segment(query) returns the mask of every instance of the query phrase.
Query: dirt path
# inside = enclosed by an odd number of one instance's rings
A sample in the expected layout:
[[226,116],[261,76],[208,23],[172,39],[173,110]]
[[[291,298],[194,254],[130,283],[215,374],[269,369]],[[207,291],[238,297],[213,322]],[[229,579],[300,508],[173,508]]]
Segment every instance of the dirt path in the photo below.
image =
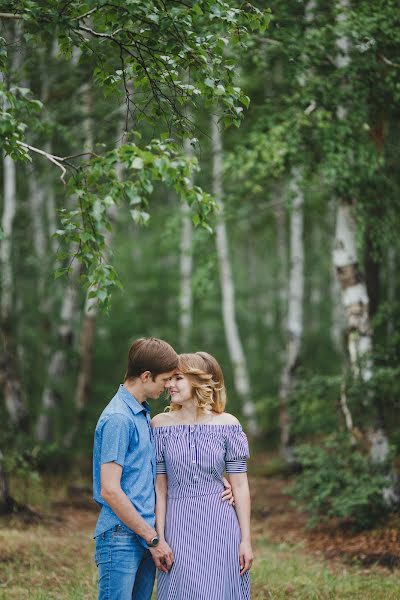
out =
[[261,477],[251,477],[251,484],[253,507],[253,528],[256,536],[266,535],[271,542],[279,543],[286,542],[302,544],[306,552],[321,555],[329,559],[339,559],[345,562],[356,562],[367,567],[373,564],[377,564],[391,569],[400,565],[400,517],[393,518],[383,526],[377,529],[355,533],[345,524],[333,523],[329,526],[319,527],[314,530],[307,529],[306,524],[307,519],[305,515],[292,506],[291,499],[285,491],[290,482],[285,479]]
[[[398,523],[393,522],[379,529],[358,534],[339,526],[309,531],[305,528],[306,517],[293,507],[284,489],[289,483],[283,479],[250,476],[253,501],[253,513],[252,526],[256,559],[252,572],[252,600],[338,600],[399,600],[396,566],[400,564],[400,539]],[[93,600],[96,596],[97,573],[93,560],[93,545],[92,534],[97,517],[97,510],[88,493],[84,495],[74,493],[68,500],[53,504],[50,512],[38,518],[24,518],[23,514],[0,519],[0,600]]]

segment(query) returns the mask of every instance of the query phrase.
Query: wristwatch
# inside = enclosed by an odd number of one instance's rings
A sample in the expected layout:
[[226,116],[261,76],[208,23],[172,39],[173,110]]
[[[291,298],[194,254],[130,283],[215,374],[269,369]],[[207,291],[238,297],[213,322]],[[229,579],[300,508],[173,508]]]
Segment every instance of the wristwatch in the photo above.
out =
[[147,541],[147,546],[150,548],[156,547],[159,543],[159,541],[160,541],[158,536],[156,536],[152,538],[151,539],[148,543]]

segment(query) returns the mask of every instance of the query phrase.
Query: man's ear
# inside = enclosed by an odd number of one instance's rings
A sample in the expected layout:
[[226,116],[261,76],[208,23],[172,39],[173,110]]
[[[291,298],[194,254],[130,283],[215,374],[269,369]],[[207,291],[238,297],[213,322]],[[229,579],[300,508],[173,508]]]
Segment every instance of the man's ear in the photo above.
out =
[[146,371],[142,373],[141,372],[140,378],[142,382],[143,383],[147,383],[151,377],[151,373],[150,371]]

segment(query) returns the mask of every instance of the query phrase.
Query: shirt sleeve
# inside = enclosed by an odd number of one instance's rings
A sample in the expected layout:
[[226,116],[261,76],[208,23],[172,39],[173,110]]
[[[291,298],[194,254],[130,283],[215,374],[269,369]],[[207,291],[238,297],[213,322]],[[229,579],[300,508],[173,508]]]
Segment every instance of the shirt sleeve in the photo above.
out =
[[247,460],[249,457],[249,450],[247,438],[241,427],[235,427],[235,430],[228,432],[226,438],[225,468],[227,473],[238,473],[247,472]]
[[118,414],[114,414],[109,416],[103,426],[102,431],[101,449],[100,460],[100,464],[115,462],[123,467],[125,463],[126,456],[129,448],[131,437],[131,425],[129,421],[124,415]]
[[164,449],[165,435],[156,428],[154,431],[155,442],[156,464],[156,474],[166,474],[166,466],[165,462]]

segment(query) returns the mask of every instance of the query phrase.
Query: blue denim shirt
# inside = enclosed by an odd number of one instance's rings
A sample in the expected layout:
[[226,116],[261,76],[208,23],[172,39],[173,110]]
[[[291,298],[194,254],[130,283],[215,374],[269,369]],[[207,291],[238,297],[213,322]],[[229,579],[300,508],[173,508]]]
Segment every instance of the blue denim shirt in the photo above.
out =
[[[150,408],[146,401],[141,405],[121,384],[116,394],[103,411],[96,426],[94,441],[93,464],[93,497],[101,509],[93,537],[98,536],[116,525],[122,525],[128,529],[121,521],[101,496],[101,484],[100,471],[101,465],[110,462],[115,462],[122,466],[121,487],[139,513],[150,526],[155,527],[155,454],[152,430],[150,424]],[[145,547],[147,542],[139,538]]]

